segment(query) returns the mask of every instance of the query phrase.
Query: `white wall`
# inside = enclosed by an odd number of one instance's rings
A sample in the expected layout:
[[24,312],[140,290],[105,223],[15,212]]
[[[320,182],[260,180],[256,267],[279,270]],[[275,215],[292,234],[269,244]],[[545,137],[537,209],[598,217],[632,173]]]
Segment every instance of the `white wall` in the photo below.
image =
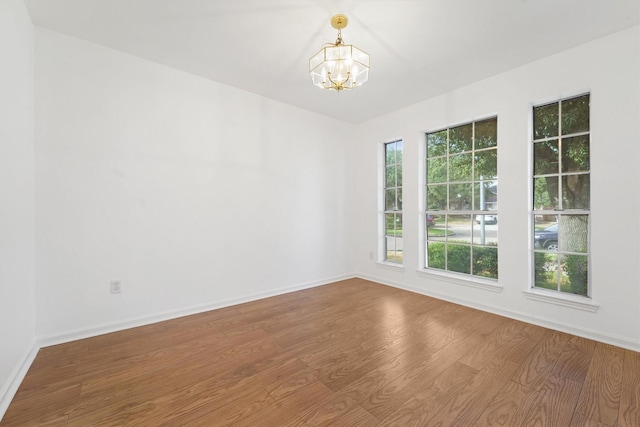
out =
[[[361,125],[358,130],[359,147],[353,147],[352,156],[358,156],[360,169],[350,177],[361,190],[355,194],[356,220],[356,270],[362,276],[540,324],[624,346],[640,350],[640,290],[639,259],[640,225],[638,218],[640,199],[638,166],[640,158],[640,29],[635,27],[426,101]],[[593,301],[600,306],[595,313],[527,299],[524,294],[529,281],[529,224],[528,220],[530,111],[533,104],[587,92],[591,92],[591,184],[592,232],[591,246]],[[419,267],[418,231],[419,211],[419,147],[425,142],[424,132],[493,115],[498,115],[499,163],[499,240],[499,284],[504,288],[498,293],[447,282],[435,276],[426,277],[416,274]],[[377,145],[398,137],[404,138],[404,244],[405,270],[400,272],[381,268],[369,259],[370,252],[377,253]]]
[[35,354],[34,254],[34,152],[33,129],[34,104],[33,85],[33,27],[22,0],[0,0],[0,251],[0,419],[8,406],[12,397]]
[[[93,44],[42,29],[36,29],[36,198],[38,335],[46,344],[158,319],[335,280],[350,274],[346,180],[348,163],[343,152],[354,136],[352,126]],[[123,293],[111,296],[108,285],[112,279],[121,280]]]

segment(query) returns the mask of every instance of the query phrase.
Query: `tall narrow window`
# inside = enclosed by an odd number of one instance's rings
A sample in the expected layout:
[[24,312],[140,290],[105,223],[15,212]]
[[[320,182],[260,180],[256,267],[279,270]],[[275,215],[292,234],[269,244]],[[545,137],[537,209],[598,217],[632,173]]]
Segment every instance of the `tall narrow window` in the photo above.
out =
[[384,214],[385,236],[385,261],[402,264],[403,260],[403,226],[402,203],[402,164],[403,142],[400,140],[384,144],[385,163],[384,166]]
[[589,94],[539,106],[533,107],[533,225],[534,287],[575,294],[589,296],[589,260],[590,186],[590,97]]
[[426,239],[425,264],[428,268],[494,279],[498,279],[498,229],[497,118],[491,118],[433,132],[427,134],[426,166],[426,206],[425,219]]

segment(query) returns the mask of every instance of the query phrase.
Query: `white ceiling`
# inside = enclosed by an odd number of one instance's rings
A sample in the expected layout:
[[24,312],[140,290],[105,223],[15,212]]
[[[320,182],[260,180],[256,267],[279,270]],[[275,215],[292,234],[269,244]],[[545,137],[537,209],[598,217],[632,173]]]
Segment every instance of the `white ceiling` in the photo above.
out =
[[[354,123],[359,123],[515,67],[638,24],[640,20],[640,0],[25,0],[35,24],[131,54],[312,111]],[[337,32],[330,25],[330,17],[337,13],[347,14],[350,24],[343,31],[344,41],[359,47],[371,54],[370,81],[356,90],[340,92],[324,91],[312,85],[308,72],[308,59],[326,42],[335,42]]]

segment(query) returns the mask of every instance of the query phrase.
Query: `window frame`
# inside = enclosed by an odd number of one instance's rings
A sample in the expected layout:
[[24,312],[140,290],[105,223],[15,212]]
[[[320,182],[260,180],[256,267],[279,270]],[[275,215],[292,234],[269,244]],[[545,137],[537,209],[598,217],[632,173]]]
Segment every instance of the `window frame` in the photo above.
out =
[[[380,158],[380,204],[379,227],[380,231],[378,263],[385,267],[392,269],[404,268],[404,243],[403,239],[404,227],[404,214],[402,209],[403,185],[404,142],[402,138],[396,138],[385,142],[381,143]],[[387,146],[396,145],[394,163],[390,164],[387,163]],[[391,186],[387,186],[387,169],[391,167],[395,168],[395,184]],[[394,240],[394,247],[393,251],[396,257],[399,251],[401,254],[400,258],[393,259],[389,257],[389,249],[388,247],[389,239]],[[394,219],[394,235],[388,235],[387,218],[391,214]],[[388,209],[387,196],[389,191],[395,191],[395,198],[392,209]],[[400,223],[401,234],[399,237],[396,233],[397,218]],[[396,245],[400,240],[401,249]],[[398,151],[401,153],[399,160],[397,155]],[[400,150],[397,149],[399,144]],[[398,182],[398,174],[400,178]]]
[[[470,248],[469,272],[458,272],[448,269],[448,265],[445,260],[445,268],[441,269],[429,266],[428,246],[430,241],[427,222],[430,215],[464,215],[469,217],[472,233],[476,226],[476,215],[492,215],[499,216],[497,192],[494,204],[489,210],[485,205],[484,211],[479,205],[477,200],[477,186],[481,183],[493,182],[496,186],[498,182],[498,114],[493,114],[425,132],[420,154],[422,161],[420,179],[420,187],[421,208],[419,212],[419,225],[420,236],[419,241],[420,267],[418,271],[419,275],[427,277],[437,276],[448,282],[476,287],[498,292],[503,288],[498,282],[498,267],[495,271],[496,277],[490,277],[474,274],[474,248],[484,247],[494,249],[497,264],[498,251],[497,236],[495,246],[476,242],[476,238],[473,234],[464,245]],[[450,209],[450,187],[460,181],[451,180],[450,173],[450,158],[452,154],[450,150],[450,130],[471,125],[471,149],[453,153],[454,156],[461,153],[470,155],[472,164],[471,179],[464,182],[471,186],[472,200],[470,209]],[[428,189],[429,181],[429,173],[428,164],[429,160],[435,160],[439,158],[446,158],[446,180],[434,183],[446,185],[446,207],[442,209],[429,209]],[[492,152],[495,160],[495,177],[484,179],[477,175],[476,165],[477,153]],[[477,147],[476,125],[491,121],[495,122],[495,140],[493,145]],[[446,154],[429,157],[429,136],[446,130]],[[445,239],[445,254],[449,243]],[[460,243],[451,242],[455,245]]]
[[[592,223],[591,208],[592,144],[592,94],[588,91],[584,91],[577,94],[559,97],[552,100],[530,104],[529,115],[530,128],[528,137],[529,143],[529,190],[528,194],[529,206],[529,260],[530,266],[529,283],[525,294],[532,299],[593,312],[598,309],[598,305],[593,302],[591,248],[591,231]],[[562,256],[573,256],[584,257],[587,263],[586,274],[586,294],[571,292],[562,290],[562,280],[563,272],[556,275],[557,284],[556,289],[552,289],[536,285],[536,254],[547,254],[552,255],[558,253],[555,262],[556,271],[562,270]],[[556,221],[552,223],[560,227],[561,217],[586,216],[586,248],[584,252],[567,250],[560,250],[560,234],[556,239],[556,250],[536,247],[536,231],[537,218],[555,217]],[[583,130],[563,135],[563,103],[581,98],[588,97],[588,130]],[[563,197],[563,178],[577,175],[584,175],[588,176],[589,187],[587,196],[588,206],[579,208],[565,208]],[[587,137],[588,157],[588,170],[568,171],[563,170],[564,157],[563,150],[563,140]],[[557,169],[552,173],[536,173],[536,144],[547,143],[557,141],[558,163]],[[535,203],[536,195],[536,179],[549,177],[557,178],[556,207],[536,209]],[[547,136],[536,138],[536,120],[535,113],[536,109],[557,105],[557,135]]]

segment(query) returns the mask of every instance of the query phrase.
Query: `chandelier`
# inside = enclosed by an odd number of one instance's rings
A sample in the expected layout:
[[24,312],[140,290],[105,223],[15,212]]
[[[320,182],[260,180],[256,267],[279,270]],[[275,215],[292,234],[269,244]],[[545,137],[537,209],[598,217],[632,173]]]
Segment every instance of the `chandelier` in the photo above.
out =
[[348,20],[345,15],[339,14],[331,17],[331,25],[338,30],[338,36],[335,44],[327,44],[309,60],[309,71],[314,85],[324,89],[339,91],[346,89],[352,89],[363,84],[368,80],[369,62],[369,55],[353,45],[344,44],[342,39],[341,30],[347,26]]

